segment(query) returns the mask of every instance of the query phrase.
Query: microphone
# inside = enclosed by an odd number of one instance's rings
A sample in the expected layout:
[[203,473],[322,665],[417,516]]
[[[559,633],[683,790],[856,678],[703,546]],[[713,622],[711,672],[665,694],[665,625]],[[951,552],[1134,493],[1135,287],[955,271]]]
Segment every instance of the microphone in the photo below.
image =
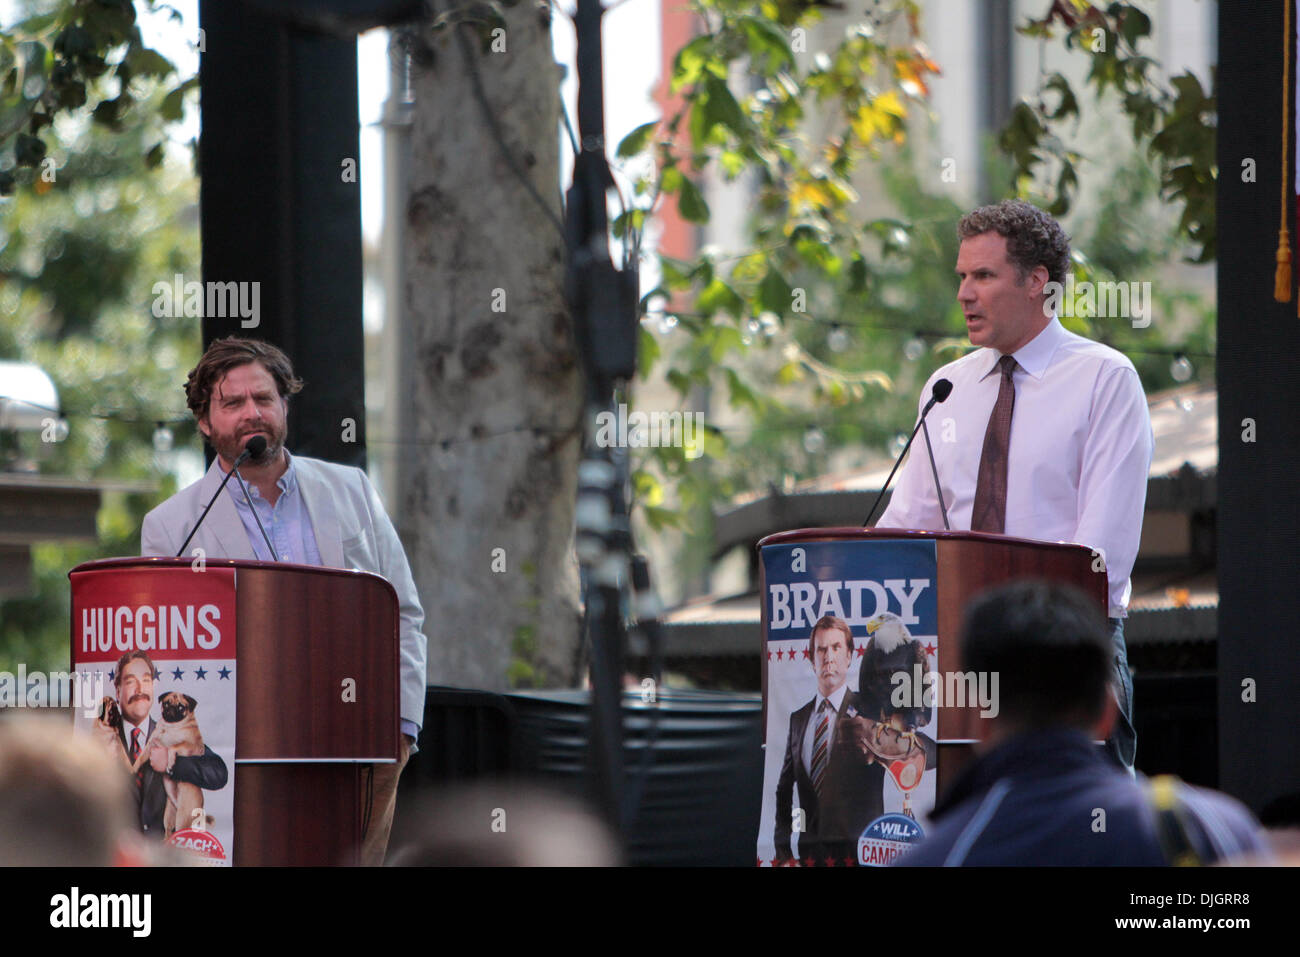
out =
[[[952,392],[953,386],[949,379],[939,379],[933,384],[931,397],[922,410],[919,420],[905,446],[898,456],[892,469],[870,510],[867,519],[863,524],[864,528],[869,526],[871,519],[890,484],[902,460],[906,455],[917,433],[925,424],[925,418],[933,406],[946,400]],[[947,528],[946,509],[943,504],[942,493],[939,493],[941,508],[944,513],[945,527]],[[937,468],[934,468],[936,487],[938,487]],[[932,448],[930,455],[932,467],[934,467]],[[926,441],[929,446],[928,428],[926,429]]]
[[264,453],[268,443],[265,437],[258,433],[250,438],[246,444],[242,453],[233,465],[236,468],[249,458],[255,458],[260,456]]
[[[250,458],[262,455],[267,447],[267,441],[264,436],[254,435],[246,444],[243,451],[233,464],[231,471],[225,475],[218,489],[214,494],[193,529],[189,534],[174,557],[180,557],[205,519],[232,475],[238,475],[238,467]],[[255,508],[253,514],[274,557],[275,552],[260,522]],[[242,476],[238,477],[246,499],[249,498],[247,488],[243,484]]]

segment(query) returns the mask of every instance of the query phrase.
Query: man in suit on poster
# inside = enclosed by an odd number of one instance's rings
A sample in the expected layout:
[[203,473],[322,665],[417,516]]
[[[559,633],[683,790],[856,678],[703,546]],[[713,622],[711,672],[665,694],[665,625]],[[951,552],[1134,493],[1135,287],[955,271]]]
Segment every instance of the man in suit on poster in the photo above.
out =
[[[131,792],[135,800],[136,818],[143,834],[160,839],[164,838],[164,815],[167,805],[165,778],[196,785],[207,790],[219,790],[227,784],[228,768],[220,756],[205,745],[203,755],[188,756],[169,754],[168,748],[157,746],[150,749],[147,760],[133,776]],[[149,742],[158,723],[149,715],[156,697],[154,681],[156,670],[150,657],[145,651],[135,650],[121,655],[113,674],[121,723],[120,728],[112,729],[100,722],[101,733],[105,735],[110,753],[123,760],[129,770]],[[194,822],[176,821],[177,830],[188,829]]]
[[858,718],[857,696],[848,690],[847,677],[855,651],[853,636],[845,620],[827,615],[816,621],[809,639],[809,652],[819,688],[814,698],[791,714],[785,755],[777,787],[774,838],[778,861],[795,860],[792,836],[796,826],[793,790],[797,784],[802,822],[798,845],[799,860],[812,865],[847,865],[857,861],[857,839],[868,824],[883,813],[883,767],[864,755],[858,744],[854,719]]
[[[378,495],[363,470],[291,454],[286,450],[288,397],[303,389],[286,354],[268,342],[231,336],[212,342],[186,382],[187,401],[201,431],[217,455],[206,475],[147,514],[142,527],[141,554],[174,556],[253,435],[266,439],[265,451],[249,459],[239,472],[247,481],[256,517],[235,480],[230,481],[187,547],[210,557],[289,562],[374,572],[391,583],[399,598],[401,748],[398,763],[375,765],[371,825],[360,852],[362,865],[382,865],[393,818],[398,778],[413,748],[422,722],[426,683],[426,637],[422,634],[423,612],[402,545]],[[273,555],[258,525],[258,518],[276,549]]]

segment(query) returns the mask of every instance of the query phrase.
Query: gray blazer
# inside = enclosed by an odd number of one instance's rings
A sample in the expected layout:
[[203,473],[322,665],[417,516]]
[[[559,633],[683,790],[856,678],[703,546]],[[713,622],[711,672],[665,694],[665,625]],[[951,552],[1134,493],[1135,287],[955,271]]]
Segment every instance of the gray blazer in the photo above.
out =
[[[427,640],[421,631],[424,615],[405,553],[374,487],[363,470],[302,456],[292,458],[323,566],[361,570],[381,575],[393,585],[399,599],[400,629],[400,716],[420,727],[423,721],[426,678]],[[220,485],[223,474],[216,459],[203,478],[172,496],[145,516],[141,536],[141,554],[147,556],[174,556]],[[200,547],[208,557],[256,560],[256,556],[232,499],[224,491],[187,547],[187,556]]]

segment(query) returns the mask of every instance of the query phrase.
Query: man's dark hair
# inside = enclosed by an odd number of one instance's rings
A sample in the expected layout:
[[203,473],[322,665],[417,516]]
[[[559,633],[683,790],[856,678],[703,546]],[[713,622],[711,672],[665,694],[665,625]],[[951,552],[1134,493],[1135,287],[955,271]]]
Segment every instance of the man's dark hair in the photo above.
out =
[[1063,283],[1070,268],[1070,250],[1069,239],[1058,222],[1046,212],[1026,202],[1018,200],[1006,200],[998,204],[981,207],[969,213],[960,220],[957,230],[959,238],[964,240],[993,231],[1006,239],[1008,261],[1017,268],[1018,285],[1022,285],[1029,272],[1039,265],[1045,267],[1052,282]]
[[231,336],[212,341],[197,365],[188,375],[186,386],[187,405],[197,419],[202,419],[208,412],[213,390],[230,369],[253,362],[259,362],[273,377],[279,395],[284,398],[297,393],[303,388],[303,381],[294,375],[291,361],[285,353],[275,346],[261,340]]
[[1111,680],[1113,651],[1110,632],[1095,600],[1074,587],[1037,581],[1023,581],[995,588],[976,597],[967,608],[960,643],[964,669],[997,675],[1000,715],[1030,727],[1064,725],[1087,728],[1102,715]]
[[816,655],[815,637],[818,631],[826,629],[837,629],[843,632],[851,661],[854,650],[854,641],[848,624],[843,619],[830,615],[826,615],[819,619],[811,630],[808,644],[809,656],[815,663]]
[[119,690],[124,668],[133,660],[143,660],[148,664],[151,675],[157,672],[150,656],[143,650],[137,649],[124,653],[118,660],[114,675],[114,686]]

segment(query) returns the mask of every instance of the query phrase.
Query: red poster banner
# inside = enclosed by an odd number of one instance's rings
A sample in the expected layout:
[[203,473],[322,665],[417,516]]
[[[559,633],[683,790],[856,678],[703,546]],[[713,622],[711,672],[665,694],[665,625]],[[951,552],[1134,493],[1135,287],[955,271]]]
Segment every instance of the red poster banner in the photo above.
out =
[[236,676],[236,569],[199,566],[95,568],[72,572],[72,668],[88,681],[103,677],[106,694],[95,709],[81,709],[76,716],[78,730],[97,736],[131,778],[140,831],[194,855],[202,863],[228,867],[233,854]]

